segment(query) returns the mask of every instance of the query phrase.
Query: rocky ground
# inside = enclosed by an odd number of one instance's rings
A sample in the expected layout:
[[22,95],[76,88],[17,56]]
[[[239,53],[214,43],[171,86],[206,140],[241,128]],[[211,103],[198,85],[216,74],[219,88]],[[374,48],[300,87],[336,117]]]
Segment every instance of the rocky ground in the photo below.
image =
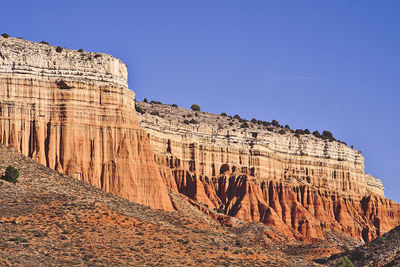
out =
[[191,205],[179,195],[171,194],[175,206],[180,212],[169,212],[153,209],[124,200],[102,191],[90,185],[54,171],[39,164],[7,147],[0,147],[0,175],[9,164],[20,170],[19,182],[15,185],[4,181],[0,181],[0,266],[7,266],[195,266],[307,266],[320,265],[312,262],[303,252],[308,251],[316,257],[329,256],[335,250],[332,246],[316,251],[297,241],[289,239],[265,225],[254,223],[245,223],[238,221],[232,226],[223,226]]
[[352,263],[356,266],[375,266],[373,267],[384,266],[389,267],[400,266],[400,225],[387,233],[364,245],[348,251],[342,253],[336,254],[327,259],[320,259],[315,261],[330,266],[337,266],[342,260],[345,256],[349,258]]

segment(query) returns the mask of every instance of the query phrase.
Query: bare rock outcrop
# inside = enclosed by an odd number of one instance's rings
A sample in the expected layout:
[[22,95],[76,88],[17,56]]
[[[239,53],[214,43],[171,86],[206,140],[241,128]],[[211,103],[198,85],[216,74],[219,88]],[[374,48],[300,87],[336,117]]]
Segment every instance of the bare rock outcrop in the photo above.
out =
[[[259,124],[247,122],[245,127],[241,127],[242,123],[230,117],[201,112],[195,112],[180,108],[165,105],[137,102],[142,112],[138,117],[140,124],[149,134],[150,141],[158,164],[169,188],[229,215],[248,221],[262,222],[272,226],[289,236],[304,240],[324,239],[324,232],[329,231],[341,232],[349,236],[368,241],[388,231],[400,223],[400,205],[384,197],[382,181],[364,172],[364,159],[360,152],[340,142],[320,139],[310,134],[296,135],[291,130],[274,127],[267,129]],[[172,177],[168,175],[168,170],[172,170]]]
[[157,169],[147,135],[139,126],[135,110],[135,95],[127,86],[127,68],[121,61],[108,55],[77,51],[66,49],[57,49],[53,46],[26,41],[14,38],[0,38],[0,142],[14,148],[38,162],[58,171],[72,176],[127,199],[156,208],[172,209],[172,205],[165,185]]

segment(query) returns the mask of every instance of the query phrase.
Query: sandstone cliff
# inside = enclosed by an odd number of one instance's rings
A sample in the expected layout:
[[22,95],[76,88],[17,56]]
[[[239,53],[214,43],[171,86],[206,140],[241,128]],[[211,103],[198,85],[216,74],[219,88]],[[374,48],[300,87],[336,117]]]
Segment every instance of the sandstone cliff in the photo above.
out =
[[[382,181],[364,172],[364,159],[360,152],[349,147],[343,143],[321,139],[309,134],[297,136],[292,131],[274,128],[268,130],[263,126],[253,123],[248,123],[249,128],[241,128],[241,122],[231,118],[203,112],[195,112],[171,106],[138,102],[137,106],[145,112],[139,115],[140,125],[148,132],[155,156],[168,186],[173,190],[177,191],[220,211],[247,221],[259,221],[271,225],[290,236],[300,239],[323,239],[325,230],[336,231],[367,241],[386,232],[400,223],[400,206],[392,201],[384,198]],[[172,171],[172,178],[168,171]]]
[[56,51],[55,47],[14,38],[0,38],[0,140],[2,144],[11,146],[40,163],[59,171],[90,183],[105,190],[130,200],[157,208],[172,209],[172,205],[165,185],[157,169],[146,133],[139,126],[134,107],[135,95],[127,86],[127,68],[121,61],[108,55],[64,49]]

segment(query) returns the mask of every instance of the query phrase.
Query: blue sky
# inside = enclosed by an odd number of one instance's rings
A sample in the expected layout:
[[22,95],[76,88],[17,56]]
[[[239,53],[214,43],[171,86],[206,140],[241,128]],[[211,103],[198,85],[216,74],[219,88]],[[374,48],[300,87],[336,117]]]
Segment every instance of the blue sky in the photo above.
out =
[[294,128],[308,128],[312,130],[330,130],[337,138],[362,151],[365,158],[367,172],[383,180],[388,197],[400,202],[400,145],[399,141],[400,125],[400,89],[400,1],[390,1],[346,0],[329,1],[208,0],[75,1],[17,1],[3,0],[0,21],[0,31],[32,41],[45,41],[68,48],[109,53],[121,59],[129,66],[129,85],[136,93],[138,99],[148,98],[185,107],[197,102],[205,112],[238,114],[248,119],[277,120]]

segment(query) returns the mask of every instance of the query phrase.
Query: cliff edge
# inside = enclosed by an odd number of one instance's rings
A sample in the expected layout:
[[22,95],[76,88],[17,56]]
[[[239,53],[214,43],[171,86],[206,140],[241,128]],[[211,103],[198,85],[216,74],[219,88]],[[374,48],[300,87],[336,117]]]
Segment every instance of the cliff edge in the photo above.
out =
[[140,124],[148,133],[158,163],[163,173],[172,172],[172,178],[166,175],[168,187],[221,212],[248,221],[262,222],[271,225],[290,236],[303,240],[324,239],[326,231],[334,231],[368,241],[388,231],[400,223],[400,205],[385,198],[382,181],[364,172],[364,158],[360,152],[333,138],[322,138],[307,132],[297,131],[277,126],[273,127],[264,122],[255,120],[246,121],[237,116],[233,117],[189,110],[170,105],[163,105],[157,102],[147,103],[137,101],[138,116]]
[[121,61],[106,54],[83,52],[26,41],[21,39],[0,37],[0,142],[14,148],[38,162],[58,171],[90,183],[105,190],[130,200],[156,208],[172,209],[172,205],[165,185],[157,169],[147,135],[139,126],[134,106],[136,94],[127,87],[127,68]]

